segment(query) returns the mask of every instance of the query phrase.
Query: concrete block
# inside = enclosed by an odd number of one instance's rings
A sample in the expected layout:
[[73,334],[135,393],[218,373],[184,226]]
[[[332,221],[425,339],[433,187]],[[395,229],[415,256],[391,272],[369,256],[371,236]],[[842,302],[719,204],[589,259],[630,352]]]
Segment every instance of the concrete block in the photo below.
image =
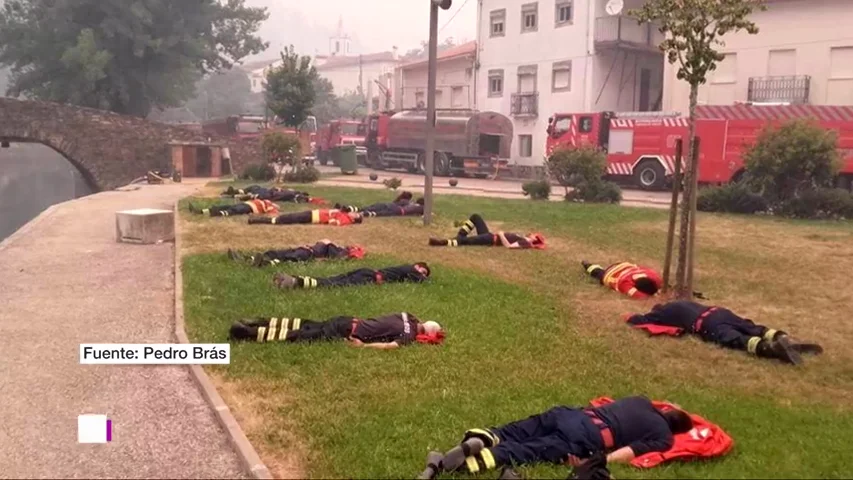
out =
[[174,214],[172,210],[151,209],[143,208],[116,212],[116,241],[121,242],[143,244],[151,244],[175,240],[174,224]]

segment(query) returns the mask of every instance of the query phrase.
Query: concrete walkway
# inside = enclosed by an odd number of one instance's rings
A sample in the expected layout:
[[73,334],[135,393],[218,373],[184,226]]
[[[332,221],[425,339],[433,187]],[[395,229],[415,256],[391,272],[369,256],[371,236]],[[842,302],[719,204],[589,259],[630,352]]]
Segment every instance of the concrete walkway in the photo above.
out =
[[[79,343],[174,343],[173,243],[145,246],[116,243],[114,211],[142,207],[170,208],[176,199],[192,193],[201,183],[157,186],[141,185],[138,190],[106,192],[57,205],[0,244],[0,415],[0,478],[245,478],[236,455],[185,366],[119,366],[79,364]],[[113,422],[113,438],[110,444],[77,444],[77,415],[86,413],[107,414]]]

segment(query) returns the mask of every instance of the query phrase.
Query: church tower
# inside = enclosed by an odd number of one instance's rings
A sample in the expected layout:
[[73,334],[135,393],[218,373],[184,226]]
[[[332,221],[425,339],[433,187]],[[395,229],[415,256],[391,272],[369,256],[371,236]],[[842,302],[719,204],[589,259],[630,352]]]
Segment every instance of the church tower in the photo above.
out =
[[350,54],[350,36],[344,32],[342,15],[339,19],[336,35],[330,38],[330,56],[346,56]]

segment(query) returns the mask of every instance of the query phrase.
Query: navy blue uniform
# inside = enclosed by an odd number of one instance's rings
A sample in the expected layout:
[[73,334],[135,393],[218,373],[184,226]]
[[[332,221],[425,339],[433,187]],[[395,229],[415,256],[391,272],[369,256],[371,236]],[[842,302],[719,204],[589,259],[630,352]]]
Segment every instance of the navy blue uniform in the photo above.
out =
[[612,451],[629,445],[638,456],[650,452],[669,450],[673,443],[673,435],[666,420],[647,397],[635,396],[621,399],[601,407],[584,409],[560,406],[526,419],[495,428],[468,430],[466,438],[477,437],[482,439],[487,447],[470,460],[466,460],[466,467],[469,472],[478,472],[481,464],[485,469],[512,464],[518,465],[539,462],[564,463],[570,454],[580,458],[588,458],[597,452]]
[[678,301],[660,305],[655,305],[650,313],[643,315],[634,315],[627,321],[633,325],[651,324],[678,328],[687,333],[694,333],[698,335],[705,341],[715,343],[732,349],[745,350],[751,353],[755,354],[761,340],[772,341],[780,332],[755,323],[751,320],[742,318],[728,309],[717,307],[710,307],[691,301]]
[[394,283],[401,282],[414,282],[418,283],[424,281],[428,278],[416,270],[414,265],[401,265],[403,266],[390,267],[377,270],[366,268],[359,269],[335,276],[323,278],[305,277],[296,277],[297,282],[296,286],[300,288],[335,287],[370,284]]
[[281,341],[286,342],[302,342],[329,341],[355,338],[365,343],[379,343],[396,342],[400,345],[409,345],[417,339],[419,322],[415,316],[406,312],[401,312],[368,319],[360,319],[350,316],[338,316],[325,321],[295,318],[268,318],[246,319],[231,326],[230,339],[263,342]]

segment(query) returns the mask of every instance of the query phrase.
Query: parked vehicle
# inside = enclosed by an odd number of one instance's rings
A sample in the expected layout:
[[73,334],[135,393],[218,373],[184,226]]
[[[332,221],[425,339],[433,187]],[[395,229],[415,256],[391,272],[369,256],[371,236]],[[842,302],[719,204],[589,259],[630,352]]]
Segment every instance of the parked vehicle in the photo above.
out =
[[[497,174],[498,169],[507,165],[511,152],[513,125],[509,118],[497,112],[485,112],[463,109],[436,110],[436,123],[434,153],[434,174],[446,176],[472,175],[482,177]],[[419,109],[396,112],[385,112],[371,115],[368,120],[367,153],[369,166],[380,169],[399,168],[414,172],[424,173],[426,142],[426,110]]]
[[360,120],[354,120],[339,119],[330,122],[319,130],[317,137],[316,157],[322,165],[326,165],[332,158],[332,150],[336,147],[346,145],[355,145],[357,157],[361,163],[364,163],[367,157],[367,150],[365,146],[365,123]]
[[276,119],[269,120],[263,116],[251,115],[234,115],[223,118],[213,119],[202,122],[202,132],[244,140],[261,140],[264,134],[271,132],[277,132],[298,136],[302,148],[303,156],[308,157],[313,156],[315,139],[317,134],[315,117],[310,116],[298,129],[279,124]]
[[[607,174],[614,180],[634,185],[646,190],[658,190],[664,188],[674,172],[676,139],[685,138],[684,157],[687,158],[688,119],[678,113],[656,112],[599,112],[556,114],[549,119],[546,156],[559,147],[591,144],[603,148],[607,153]],[[735,104],[724,106],[697,106],[696,134],[700,138],[699,183],[722,184],[739,180],[744,174],[743,154],[753,145],[764,127],[797,118],[813,118],[821,127],[838,131],[838,146],[844,162],[837,181],[838,186],[849,189],[853,180],[853,107],[840,106]]]

